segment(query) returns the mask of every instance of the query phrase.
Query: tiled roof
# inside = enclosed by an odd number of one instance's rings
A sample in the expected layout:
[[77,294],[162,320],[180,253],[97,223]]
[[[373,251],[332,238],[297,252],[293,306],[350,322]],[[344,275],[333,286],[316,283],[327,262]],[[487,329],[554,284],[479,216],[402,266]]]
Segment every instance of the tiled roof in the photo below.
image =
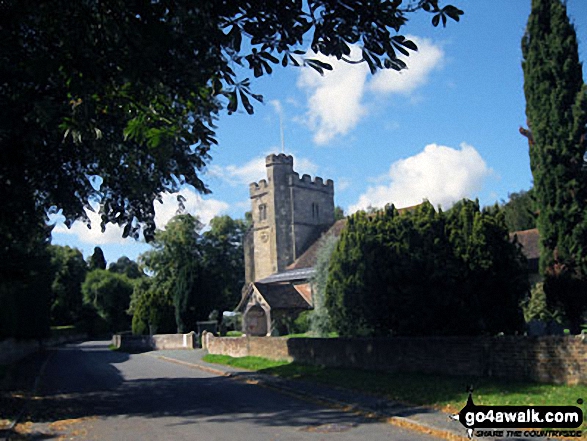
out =
[[[331,235],[339,237],[346,223],[346,219],[342,219],[334,223],[331,228],[319,239],[313,244],[295,261],[286,268],[289,270],[305,269],[310,269],[315,265],[318,251],[321,246],[321,238]],[[533,229],[511,233],[512,240],[515,234],[519,243],[523,246],[522,251],[528,260],[539,259],[540,254],[539,243],[539,233],[537,229]],[[416,207],[409,207],[399,212],[411,211]]]
[[272,309],[311,309],[311,306],[299,292],[295,289],[293,285],[289,283],[269,284],[255,282],[254,285]]
[[[329,236],[339,237],[348,220],[345,218],[337,221],[297,259],[286,268],[289,269],[293,269],[308,268],[312,267],[316,264],[317,254],[321,246],[322,238]],[[412,206],[398,209],[399,214],[403,214],[415,210],[419,205]]]
[[522,246],[522,250],[527,259],[531,260],[534,259],[539,259],[540,255],[539,241],[540,237],[538,230],[535,228],[530,230],[518,231],[511,234],[512,240],[515,235],[518,241]]
[[265,278],[258,281],[259,283],[263,283],[292,282],[303,280],[308,280],[314,275],[315,271],[313,267],[306,267],[302,268],[297,268],[289,269],[285,271],[278,273],[273,274]]
[[290,270],[308,268],[313,268],[316,262],[317,253],[321,246],[322,242],[322,238],[332,235],[336,237],[340,236],[342,230],[346,224],[346,219],[342,219],[335,222],[326,233],[323,234],[322,237],[317,240],[297,259],[286,268]]

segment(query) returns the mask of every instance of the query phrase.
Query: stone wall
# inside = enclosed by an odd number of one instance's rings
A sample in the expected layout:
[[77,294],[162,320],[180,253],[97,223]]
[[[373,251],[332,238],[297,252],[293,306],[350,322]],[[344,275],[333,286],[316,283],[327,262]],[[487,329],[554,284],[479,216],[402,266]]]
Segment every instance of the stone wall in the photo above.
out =
[[202,337],[202,347],[207,350],[211,354],[228,355],[234,357],[255,356],[262,357],[274,360],[284,360],[293,361],[293,357],[289,353],[288,343],[289,339],[285,337],[225,337],[219,338],[210,333],[204,333]]
[[163,334],[148,336],[136,336],[128,334],[115,334],[112,338],[112,345],[119,349],[131,351],[177,349],[194,349],[197,345],[197,338],[196,333],[192,332],[187,334]]
[[206,349],[213,354],[223,354],[239,357],[248,355],[276,359],[290,360],[305,364],[387,371],[392,372],[416,372],[434,374],[485,376],[497,377],[515,380],[530,380],[547,383],[587,384],[587,336],[509,337],[438,337],[375,339],[299,339],[255,337],[227,338],[218,338],[208,334],[205,338]]

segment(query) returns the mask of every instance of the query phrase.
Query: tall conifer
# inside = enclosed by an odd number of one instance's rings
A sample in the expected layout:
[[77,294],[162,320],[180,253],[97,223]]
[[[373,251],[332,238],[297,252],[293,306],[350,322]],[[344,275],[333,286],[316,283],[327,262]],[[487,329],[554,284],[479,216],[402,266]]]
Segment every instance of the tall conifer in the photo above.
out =
[[530,131],[521,130],[528,136],[530,149],[530,162],[539,214],[537,223],[541,236],[541,270],[545,277],[545,290],[550,303],[559,307],[565,312],[572,331],[578,332],[587,301],[587,175],[582,169],[585,150],[585,126],[587,122],[587,92],[583,83],[582,68],[578,54],[578,46],[575,31],[568,18],[565,4],[559,0],[532,0],[532,9],[525,35],[522,41],[524,85],[527,121]]

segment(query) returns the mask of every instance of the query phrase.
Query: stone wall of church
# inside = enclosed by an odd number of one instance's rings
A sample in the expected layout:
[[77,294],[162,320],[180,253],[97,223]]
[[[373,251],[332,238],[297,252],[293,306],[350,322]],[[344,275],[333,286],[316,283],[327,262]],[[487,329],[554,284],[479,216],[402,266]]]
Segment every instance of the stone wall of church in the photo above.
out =
[[281,154],[266,156],[267,178],[249,185],[253,222],[252,245],[253,251],[245,247],[245,255],[252,256],[254,263],[246,266],[250,269],[254,266],[254,271],[247,271],[253,277],[247,281],[259,280],[274,273],[282,271],[306,250],[334,220],[334,185],[332,180],[324,181],[317,176],[314,180],[308,175],[299,176],[293,169],[293,156]]
[[310,175],[303,175],[301,180],[296,172],[290,178],[290,186],[292,205],[292,225],[293,235],[292,240],[294,244],[294,260],[307,250],[312,243],[316,240],[323,231],[334,223],[334,186],[332,180],[327,180],[325,184],[321,178],[317,177],[312,181]]

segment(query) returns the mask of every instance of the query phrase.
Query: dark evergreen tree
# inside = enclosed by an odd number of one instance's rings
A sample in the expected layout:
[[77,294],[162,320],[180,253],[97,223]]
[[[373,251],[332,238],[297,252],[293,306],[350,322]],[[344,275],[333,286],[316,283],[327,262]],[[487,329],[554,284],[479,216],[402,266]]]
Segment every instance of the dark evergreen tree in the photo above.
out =
[[456,285],[464,306],[462,318],[463,327],[477,334],[494,335],[501,332],[511,334],[523,331],[524,325],[522,310],[520,305],[527,295],[529,290],[526,260],[518,243],[510,241],[508,229],[505,222],[505,213],[501,211],[493,213],[489,210],[480,210],[478,201],[464,200],[454,205],[447,215],[447,232],[455,255],[460,261]]
[[[8,235],[12,240],[0,243],[0,339],[11,337],[28,339],[48,337],[50,328],[50,310],[52,271],[48,247],[50,239],[50,228],[46,227],[42,221],[31,225],[25,222],[21,225],[17,220],[15,228],[9,232],[3,229],[0,221],[0,236]],[[11,201],[7,200],[7,205],[11,205]],[[26,211],[23,216],[27,215]]]
[[325,290],[325,305],[329,312],[332,326],[341,336],[369,335],[373,333],[372,324],[368,322],[367,312],[370,307],[369,288],[366,278],[367,269],[365,255],[369,246],[366,240],[365,230],[368,220],[364,212],[358,212],[348,218],[347,224],[340,237],[332,256],[327,284]]
[[159,286],[155,278],[143,277],[134,283],[134,288],[128,313],[132,315],[132,332],[139,335],[143,334],[172,333],[176,332],[177,326],[175,318],[175,310],[171,296],[163,289]]
[[309,320],[310,330],[316,335],[320,337],[326,337],[331,330],[331,323],[329,311],[325,303],[325,291],[328,279],[331,257],[339,239],[333,235],[328,235],[320,239],[320,247],[317,253],[315,268],[315,274],[312,278],[312,291],[313,309],[310,314]]
[[393,206],[370,214],[360,212],[350,217],[331,259],[326,290],[326,303],[334,328],[342,335],[494,335],[501,332],[511,334],[524,329],[520,303],[528,291],[525,261],[518,245],[511,243],[502,213],[493,214],[480,211],[478,202],[463,201],[446,214],[437,210],[428,202],[401,216]]
[[93,253],[88,262],[88,267],[89,271],[98,270],[96,269],[105,270],[106,268],[106,262],[103,251],[100,247],[95,247]]
[[564,2],[557,0],[534,0],[525,35],[522,41],[524,82],[528,131],[522,131],[528,136],[530,151],[530,163],[534,179],[535,196],[539,213],[537,222],[541,237],[541,258],[540,267],[545,279],[544,289],[549,303],[562,309],[573,333],[579,332],[585,310],[587,306],[587,178],[582,169],[586,147],[585,140],[587,117],[587,92],[583,83],[582,70],[575,31],[569,20]]
[[506,224],[510,232],[521,231],[536,228],[537,211],[534,196],[534,190],[532,189],[525,191],[515,192],[508,195],[508,200],[503,206]]

